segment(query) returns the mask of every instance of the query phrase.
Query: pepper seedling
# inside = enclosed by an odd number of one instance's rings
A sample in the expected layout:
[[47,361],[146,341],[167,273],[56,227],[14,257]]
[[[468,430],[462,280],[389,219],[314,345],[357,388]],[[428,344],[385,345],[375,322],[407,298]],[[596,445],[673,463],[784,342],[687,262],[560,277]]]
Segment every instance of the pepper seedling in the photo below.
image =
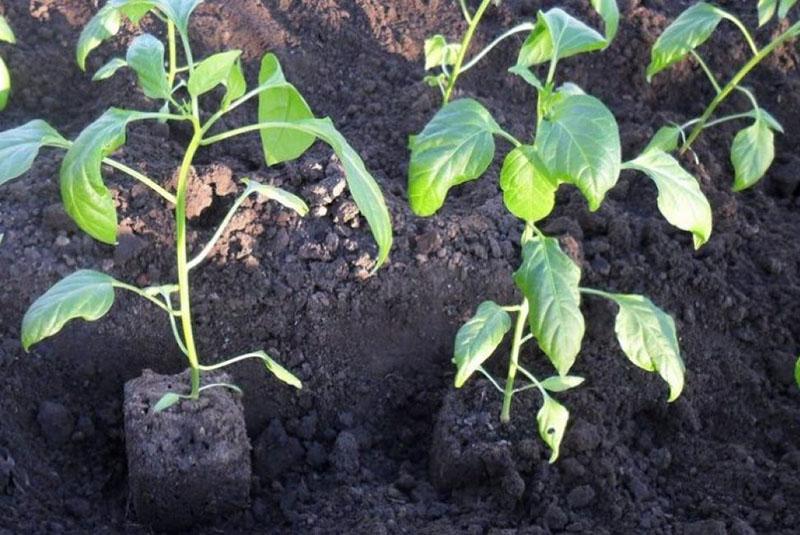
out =
[[[82,30],[77,47],[77,63],[85,70],[88,53],[116,34],[124,17],[136,24],[149,13],[166,24],[166,46],[154,36],[144,32],[131,42],[125,58],[113,58],[94,75],[95,80],[107,79],[120,69],[129,67],[136,75],[140,89],[159,106],[159,111],[139,111],[111,108],[70,141],[41,119],[0,133],[0,185],[27,172],[42,146],[66,150],[60,170],[60,189],[66,212],[83,231],[104,244],[117,243],[117,212],[112,196],[104,181],[104,165],[143,183],[174,207],[177,283],[141,288],[128,284],[99,271],[81,270],[60,281],[34,302],[23,318],[21,336],[24,350],[59,332],[67,322],[78,317],[92,322],[104,316],[113,304],[116,289],[128,290],[150,301],[167,314],[176,343],[187,358],[191,372],[191,385],[188,394],[166,393],[154,408],[158,413],[181,399],[197,399],[203,389],[216,387],[239,388],[228,384],[200,385],[201,372],[214,370],[248,359],[259,359],[279,380],[301,389],[300,381],[263,351],[254,351],[215,364],[203,365],[195,345],[190,294],[190,272],[208,257],[241,203],[250,196],[275,201],[303,216],[308,210],[304,200],[278,187],[244,179],[244,189],[209,242],[190,259],[187,241],[186,205],[193,159],[200,149],[238,135],[259,132],[268,166],[300,158],[318,138],[328,144],[342,162],[351,194],[368,223],[379,247],[375,271],[386,261],[392,240],[390,216],[380,189],[359,156],[328,118],[316,118],[298,90],[286,80],[276,56],[268,52],[261,61],[258,84],[248,91],[239,50],[220,52],[203,59],[194,58],[188,35],[189,17],[202,0],[109,0]],[[189,124],[192,134],[178,171],[176,191],[172,193],[147,176],[110,156],[125,143],[127,125],[134,121],[169,121]],[[223,116],[258,97],[258,120],[253,124],[218,133],[214,127]],[[214,114],[205,114],[199,101],[212,101],[212,91],[221,86],[225,91]],[[179,42],[184,60],[179,62]],[[178,307],[172,306],[176,294]]]
[[[512,278],[524,297],[519,305],[505,306],[489,301],[481,303],[474,316],[459,329],[454,343],[455,387],[461,387],[478,371],[503,395],[501,422],[509,422],[512,399],[517,393],[536,388],[544,401],[537,415],[539,435],[551,449],[550,463],[556,461],[569,418],[569,411],[551,395],[579,386],[585,380],[570,373],[582,346],[585,324],[580,305],[582,295],[604,298],[618,305],[615,330],[623,352],[634,364],[648,371],[656,372],[669,384],[669,401],[677,399],[684,386],[684,367],[673,319],[646,297],[581,287],[581,268],[562,250],[559,240],[545,235],[536,225],[554,210],[557,189],[564,183],[577,187],[586,198],[590,210],[597,210],[623,169],[638,170],[653,180],[658,191],[658,208],[672,225],[692,233],[695,247],[700,247],[711,236],[712,211],[695,178],[685,171],[673,157],[656,145],[649,146],[636,158],[623,164],[618,124],[604,103],[569,81],[556,88],[557,66],[562,59],[607,47],[616,30],[618,12],[615,2],[593,2],[606,22],[605,36],[559,8],[539,12],[518,55],[517,64],[510,69],[534,87],[537,94],[535,134],[530,141],[520,141],[501,127],[483,105],[470,97],[449,101],[473,33],[490,2],[484,0],[473,14],[461,3],[469,26],[455,59],[451,48],[440,54],[432,51],[440,45],[426,47],[429,66],[439,60],[445,68],[442,89],[444,104],[420,134],[411,137],[408,192],[412,211],[421,216],[431,216],[441,208],[451,187],[482,177],[495,158],[495,136],[512,145],[501,167],[499,183],[506,209],[525,223],[521,237],[522,263]],[[534,340],[558,373],[541,380],[519,362],[523,345]],[[513,328],[508,370],[504,386],[485,369],[484,365]],[[534,69],[547,63],[546,78],[542,82]],[[465,65],[471,66],[487,53],[485,49]],[[518,372],[528,380],[527,384],[516,386]],[[450,60],[455,67],[447,71]]]
[[[8,68],[2,57],[0,57],[0,112],[6,108],[11,89],[11,76]],[[0,16],[0,42],[6,42],[12,44],[16,44],[16,38],[7,20],[4,16]]]
[[[646,73],[649,82],[658,73],[691,56],[702,70],[712,86],[716,94],[700,117],[692,119],[681,125],[672,125],[661,128],[655,135],[662,147],[669,152],[680,148],[680,153],[686,152],[705,129],[735,120],[749,119],[753,121],[749,126],[739,131],[733,140],[730,157],[735,173],[733,191],[740,191],[753,186],[765,175],[774,158],[774,132],[783,133],[783,128],[777,120],[760,106],[753,92],[741,85],[747,75],[777,48],[800,35],[800,21],[793,24],[760,49],[751,33],[738,17],[714,5],[700,1],[681,13],[664,31],[655,42],[651,52],[651,60]],[[723,87],[717,77],[697,49],[708,40],[723,20],[733,23],[741,32],[751,52],[752,56]],[[757,6],[760,27],[767,24],[777,12],[779,18],[784,19],[797,0],[759,0]],[[735,90],[746,96],[751,107],[750,111],[731,114],[711,120],[718,108]]]

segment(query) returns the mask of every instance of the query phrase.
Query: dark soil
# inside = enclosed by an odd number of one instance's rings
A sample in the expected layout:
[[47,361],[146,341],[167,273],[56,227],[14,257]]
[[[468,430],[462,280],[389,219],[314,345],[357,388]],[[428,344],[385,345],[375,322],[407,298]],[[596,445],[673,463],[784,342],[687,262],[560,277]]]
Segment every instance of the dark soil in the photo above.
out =
[[[270,169],[264,165],[257,135],[230,141],[200,154],[190,239],[194,249],[204,242],[234,198],[231,182],[247,175],[289,188],[311,200],[314,214],[303,220],[272,204],[247,203],[207,265],[192,273],[199,347],[208,362],[256,349],[265,349],[299,375],[306,387],[299,393],[268,376],[256,362],[230,370],[246,394],[243,400],[256,468],[250,510],[221,519],[209,532],[342,533],[543,533],[563,530],[588,533],[796,533],[800,518],[800,395],[791,378],[800,343],[800,200],[800,81],[795,48],[782,48],[746,81],[788,132],[778,138],[777,159],[766,180],[749,192],[733,195],[728,150],[736,124],[708,132],[696,145],[699,163],[686,159],[714,206],[715,230],[709,245],[694,253],[690,236],[669,226],[657,213],[655,189],[644,177],[626,173],[599,212],[590,215],[579,192],[565,188],[545,230],[573,241],[589,286],[646,294],[675,316],[688,371],[683,397],[669,406],[662,381],[628,364],[613,337],[613,308],[591,299],[583,305],[589,329],[574,373],[588,378],[585,386],[560,396],[573,418],[559,463],[548,466],[546,449],[535,436],[537,399],[531,392],[516,399],[511,427],[497,429],[498,399],[482,382],[453,393],[452,342],[456,330],[484,298],[509,303],[519,300],[509,276],[518,264],[519,223],[503,212],[495,172],[452,193],[440,215],[426,220],[411,216],[404,199],[407,136],[420,130],[438,107],[438,96],[421,82],[423,38],[439,32],[454,36],[464,29],[455,2],[439,0],[316,0],[312,2],[216,0],[200,6],[191,30],[202,54],[230,46],[243,49],[251,81],[262,53],[272,49],[319,116],[331,115],[384,187],[394,219],[396,245],[387,268],[369,278],[375,248],[341,181],[342,169],[321,145],[296,162]],[[172,223],[167,207],[124,177],[108,173],[121,214],[121,245],[114,250],[76,232],[60,207],[57,179],[59,154],[46,151],[28,175],[0,189],[0,311],[0,526],[13,533],[147,533],[129,506],[122,410],[122,385],[146,368],[173,374],[185,366],[160,309],[124,294],[100,323],[73,323],[59,336],[26,355],[18,345],[20,319],[32,300],[61,277],[81,267],[104,270],[121,279],[146,284],[173,280]],[[4,6],[20,43],[1,48],[14,76],[15,92],[0,120],[3,129],[41,116],[72,137],[110,105],[151,107],[125,75],[96,85],[74,65],[74,44],[95,3],[78,0],[5,1]],[[625,157],[632,157],[663,122],[697,117],[713,93],[699,70],[685,63],[645,83],[650,44],[689,1],[623,0],[620,35],[607,51],[564,61],[560,79],[573,81],[608,104],[619,120]],[[532,90],[506,73],[521,39],[503,46],[461,81],[461,92],[485,102],[500,123],[519,137],[528,137],[534,114]],[[137,123],[118,157],[168,184],[188,135],[179,128]],[[436,489],[429,467],[436,421],[452,445],[458,440],[504,458],[505,472],[493,465]],[[728,76],[748,53],[736,31],[725,24],[705,48],[709,63]],[[539,2],[507,0],[488,17],[476,40],[485,43],[514,22],[533,16]],[[91,70],[121,51],[136,30],[127,27],[118,40],[91,55]],[[756,27],[754,2],[726,1],[722,4]],[[560,4],[597,22],[582,0],[566,0]],[[522,356],[534,370],[546,370],[542,354],[530,352]],[[242,123],[256,112],[249,106],[225,121]],[[726,109],[744,109],[747,103],[735,96]],[[756,34],[764,42],[773,24]]]
[[[146,369],[141,376],[125,383],[123,409],[129,485],[129,499],[138,520],[157,529],[175,531],[190,528],[195,524],[213,523],[214,519],[236,513],[248,507],[251,476],[251,447],[247,434],[243,408],[238,395],[225,388],[210,388],[195,402],[186,399],[158,413],[154,412],[158,403],[166,393],[183,392],[190,378],[188,371],[174,375],[160,375]],[[230,383],[231,377],[224,373],[209,373],[202,378],[202,384]]]

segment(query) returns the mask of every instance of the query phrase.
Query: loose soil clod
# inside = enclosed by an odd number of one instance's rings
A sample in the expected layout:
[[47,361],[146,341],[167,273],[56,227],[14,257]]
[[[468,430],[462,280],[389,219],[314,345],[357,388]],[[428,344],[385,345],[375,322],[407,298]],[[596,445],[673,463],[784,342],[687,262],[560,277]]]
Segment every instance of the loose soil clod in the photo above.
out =
[[[202,397],[195,401],[186,400],[160,413],[153,413],[153,407],[166,392],[181,392],[189,382],[189,372],[166,377],[145,369],[141,377],[128,381],[125,386],[124,416],[130,497],[139,523],[161,530],[184,530],[196,524],[211,523],[248,507],[251,481],[250,443],[246,432],[242,404],[237,395],[224,388],[215,388],[204,391]],[[231,381],[227,374],[206,374],[204,383]]]

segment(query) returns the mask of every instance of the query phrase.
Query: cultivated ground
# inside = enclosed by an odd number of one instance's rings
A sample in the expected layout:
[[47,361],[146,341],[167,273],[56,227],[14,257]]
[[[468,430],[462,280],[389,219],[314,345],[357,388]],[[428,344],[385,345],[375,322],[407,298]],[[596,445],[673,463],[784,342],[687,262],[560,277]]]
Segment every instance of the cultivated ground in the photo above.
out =
[[[671,227],[657,213],[655,188],[643,177],[625,174],[600,211],[591,215],[577,190],[562,188],[557,211],[544,225],[545,231],[575,242],[587,285],[646,294],[675,317],[688,370],[685,394],[670,406],[662,381],[629,365],[613,337],[613,307],[586,299],[587,336],[575,373],[588,379],[584,386],[560,397],[574,415],[559,463],[551,466],[535,432],[534,394],[517,397],[512,427],[497,430],[498,399],[482,382],[453,394],[452,341],[456,330],[482,300],[518,301],[510,276],[518,264],[520,223],[504,213],[494,168],[484,179],[456,190],[439,216],[422,220],[411,215],[404,198],[408,135],[419,131],[439,106],[438,95],[422,83],[422,40],[433,32],[456,36],[464,29],[456,3],[448,0],[216,0],[202,5],[193,20],[192,35],[203,52],[241,48],[252,80],[262,53],[273,50],[319,116],[331,115],[382,184],[392,211],[397,241],[389,264],[376,277],[366,278],[375,248],[347,193],[341,193],[342,170],[322,145],[297,162],[267,169],[257,135],[221,144],[199,155],[190,234],[193,247],[206,240],[235,196],[237,178],[249,176],[271,181],[307,197],[315,215],[303,220],[273,205],[248,203],[208,264],[193,276],[199,348],[208,361],[264,347],[301,376],[307,388],[298,393],[265,375],[254,362],[231,369],[244,395],[256,471],[252,507],[207,532],[342,533],[632,533],[794,533],[800,521],[800,396],[791,375],[800,340],[800,155],[800,80],[795,47],[784,47],[746,80],[787,131],[778,138],[777,160],[761,185],[743,194],[731,194],[732,170],[727,158],[734,124],[707,133],[696,145],[698,161],[686,158],[714,207],[715,229],[709,244],[694,253],[690,236]],[[106,247],[77,232],[60,207],[57,177],[59,154],[47,152],[28,175],[0,189],[0,385],[0,532],[147,533],[128,506],[121,408],[122,384],[146,368],[170,374],[184,367],[161,311],[126,294],[101,323],[73,325],[27,355],[19,348],[19,324],[26,307],[55,280],[81,267],[104,270],[121,279],[147,284],[174,279],[171,214],[163,203],[122,176],[108,176],[122,213],[120,247]],[[72,137],[110,105],[148,106],[128,75],[95,85],[74,63],[74,49],[80,29],[97,8],[87,0],[8,0],[3,5],[20,43],[1,49],[14,76],[14,95],[0,122],[4,129],[41,116]],[[665,25],[690,3],[680,0],[622,0],[623,21],[616,41],[607,51],[564,61],[560,74],[606,102],[620,121],[624,157],[633,157],[660,125],[697,116],[713,94],[702,73],[686,63],[645,83],[649,48]],[[523,37],[506,44],[461,80],[461,92],[484,102],[503,126],[521,138],[529,133],[536,106],[532,90],[506,72]],[[120,158],[168,184],[189,132],[156,124],[133,125]],[[736,31],[724,25],[707,47],[710,64],[729,77],[748,51]],[[555,1],[507,0],[489,16],[476,41],[485,43],[505,28]],[[458,478],[432,478],[430,467],[468,446],[483,448],[486,466]],[[136,30],[127,27],[118,40],[92,54],[91,71],[120,53]],[[755,27],[755,1],[727,1],[721,3]],[[584,0],[567,0],[559,4],[599,26]],[[544,356],[531,350],[522,357],[535,369],[546,370]],[[256,112],[251,106],[226,121],[249,122]],[[762,43],[776,27],[756,32]],[[737,96],[728,109],[747,107]]]

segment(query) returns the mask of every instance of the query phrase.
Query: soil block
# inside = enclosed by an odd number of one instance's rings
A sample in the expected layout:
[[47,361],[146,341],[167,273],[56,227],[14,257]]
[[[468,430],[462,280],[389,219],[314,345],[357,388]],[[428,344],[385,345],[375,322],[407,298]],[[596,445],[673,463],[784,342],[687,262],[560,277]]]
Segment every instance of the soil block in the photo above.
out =
[[[229,514],[248,507],[251,478],[250,444],[246,431],[242,405],[237,395],[224,387],[205,390],[197,401],[183,401],[157,414],[152,409],[164,393],[171,391],[184,392],[189,382],[189,371],[165,377],[146,369],[141,376],[126,383],[124,409],[130,497],[140,522],[161,530],[185,529],[196,523],[206,523],[225,518]],[[228,374],[206,374],[203,382],[231,382]]]

